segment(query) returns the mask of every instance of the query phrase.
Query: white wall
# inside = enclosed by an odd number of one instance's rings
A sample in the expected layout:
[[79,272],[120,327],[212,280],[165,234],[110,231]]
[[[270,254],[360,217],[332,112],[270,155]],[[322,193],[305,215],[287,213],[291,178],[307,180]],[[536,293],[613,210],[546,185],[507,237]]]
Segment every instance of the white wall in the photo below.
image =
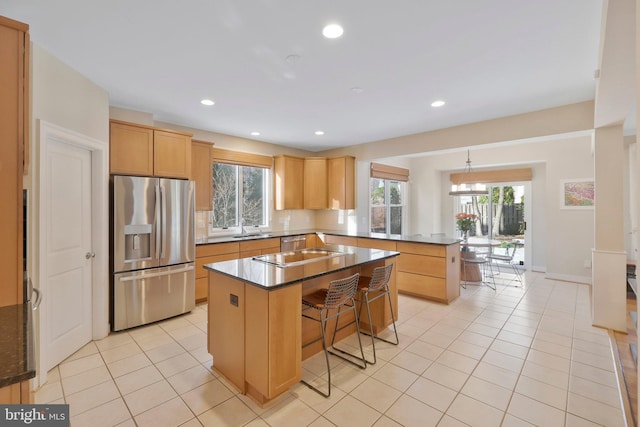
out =
[[[109,100],[107,92],[95,84],[36,44],[32,44],[32,117],[32,121],[41,119],[65,128],[73,130],[79,133],[108,143],[109,133],[108,119],[109,115]],[[35,123],[33,129],[35,134]]]

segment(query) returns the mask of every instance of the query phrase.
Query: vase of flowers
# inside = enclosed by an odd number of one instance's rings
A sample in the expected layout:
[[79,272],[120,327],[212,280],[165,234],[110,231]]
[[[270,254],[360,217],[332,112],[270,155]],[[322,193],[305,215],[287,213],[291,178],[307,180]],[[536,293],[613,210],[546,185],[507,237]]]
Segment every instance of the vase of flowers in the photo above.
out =
[[464,213],[457,213],[456,216],[456,220],[457,228],[462,232],[462,236],[465,241],[469,240],[468,239],[469,232],[475,224],[478,218],[478,216],[474,214]]

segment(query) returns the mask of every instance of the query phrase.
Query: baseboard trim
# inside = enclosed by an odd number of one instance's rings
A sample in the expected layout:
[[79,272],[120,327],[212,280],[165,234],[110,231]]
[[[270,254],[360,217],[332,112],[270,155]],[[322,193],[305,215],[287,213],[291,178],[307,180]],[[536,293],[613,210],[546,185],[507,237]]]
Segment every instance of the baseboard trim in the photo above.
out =
[[608,328],[608,332],[610,344],[610,348],[614,361],[614,366],[617,378],[618,388],[618,392],[623,410],[623,414],[625,419],[625,426],[631,426],[635,425],[635,420],[633,416],[626,381],[624,377],[621,359],[615,337],[614,331]]
[[545,278],[553,280],[557,280],[562,281],[580,283],[590,285],[592,284],[591,277],[589,276],[583,276],[569,275],[553,273],[546,273]]

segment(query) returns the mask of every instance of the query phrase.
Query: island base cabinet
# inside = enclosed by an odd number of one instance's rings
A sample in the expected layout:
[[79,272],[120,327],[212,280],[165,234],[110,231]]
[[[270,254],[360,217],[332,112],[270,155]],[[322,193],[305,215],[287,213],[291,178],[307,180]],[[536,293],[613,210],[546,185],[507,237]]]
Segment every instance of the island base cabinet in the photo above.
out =
[[245,380],[247,393],[257,401],[262,404],[285,392],[301,379],[301,284],[270,291],[249,285],[245,287],[246,306],[245,329],[246,333],[245,340],[246,357],[245,364]]
[[264,290],[222,274],[209,271],[209,351],[213,358],[213,367],[222,374],[242,393],[251,396],[258,404],[264,404],[286,391],[301,379],[301,284],[293,285],[273,290]]
[[244,358],[245,350],[245,306],[244,283],[214,272],[209,272],[209,293],[210,297],[208,307],[209,352],[213,357],[213,367],[220,372],[244,394],[245,372]]

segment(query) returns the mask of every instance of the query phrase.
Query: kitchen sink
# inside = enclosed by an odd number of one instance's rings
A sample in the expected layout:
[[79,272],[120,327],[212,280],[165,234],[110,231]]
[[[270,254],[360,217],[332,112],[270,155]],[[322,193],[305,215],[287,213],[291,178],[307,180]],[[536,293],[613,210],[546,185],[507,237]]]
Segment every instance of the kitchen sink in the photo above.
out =
[[270,264],[280,267],[288,267],[295,266],[317,261],[345,255],[343,252],[332,251],[323,249],[303,249],[291,251],[252,257],[253,260]]
[[272,234],[268,233],[248,233],[250,234],[238,235],[233,235],[232,238],[239,239],[248,239],[265,238],[272,237]]

